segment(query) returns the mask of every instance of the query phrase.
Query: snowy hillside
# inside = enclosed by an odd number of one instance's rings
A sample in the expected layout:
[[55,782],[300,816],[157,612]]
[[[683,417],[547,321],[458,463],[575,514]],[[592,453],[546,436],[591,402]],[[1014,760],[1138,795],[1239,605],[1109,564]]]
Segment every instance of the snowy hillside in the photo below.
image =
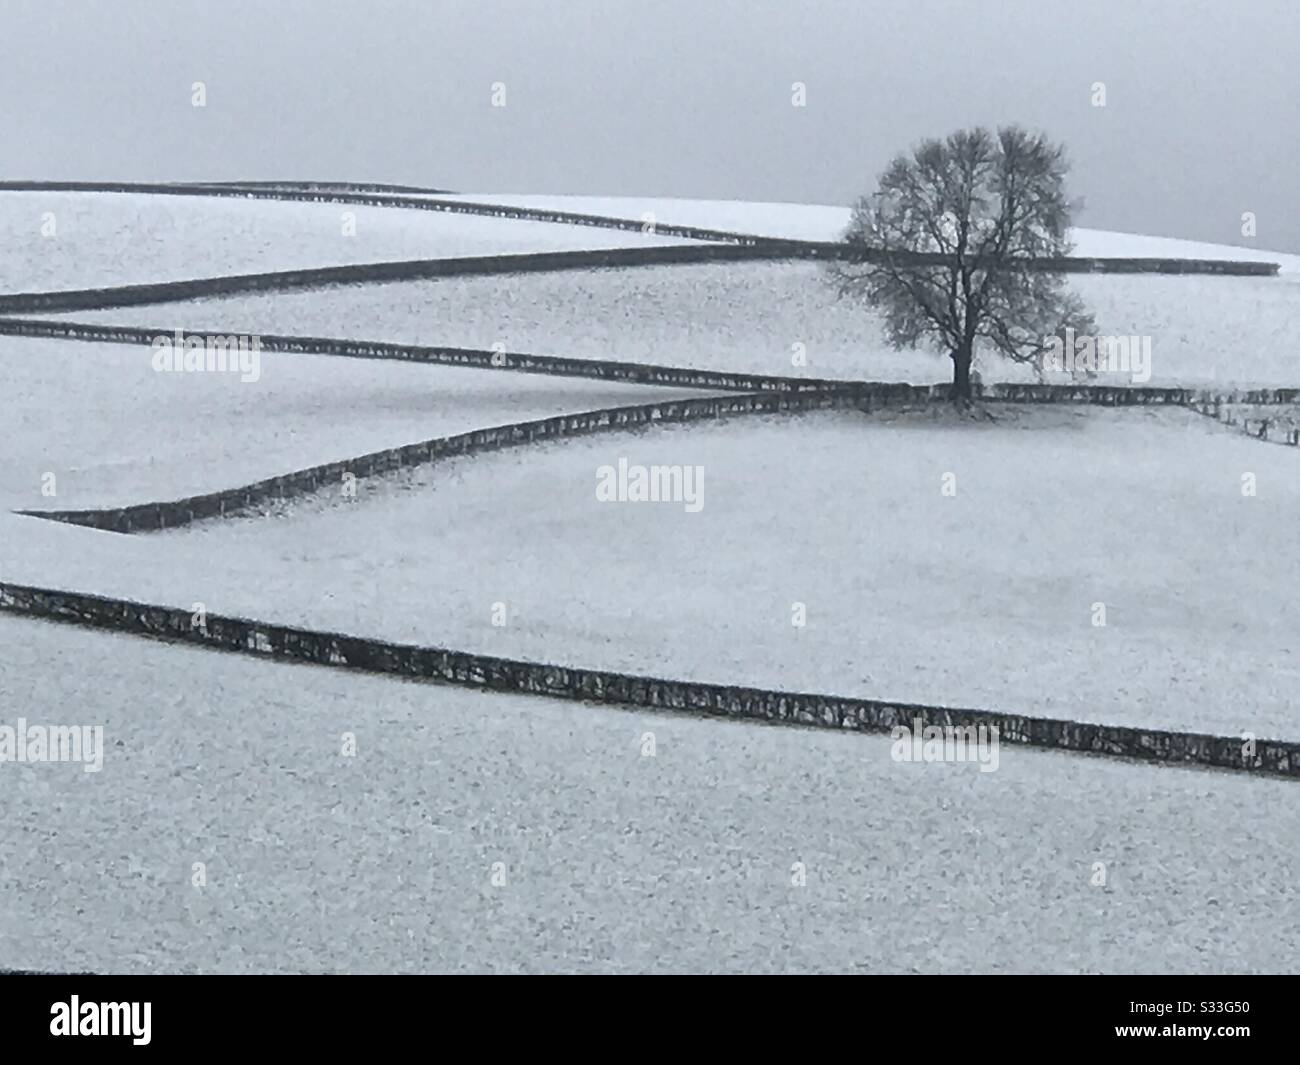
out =
[[[1185,409],[994,405],[974,417],[939,407],[734,418],[520,445],[363,480],[355,500],[332,491],[165,533],[121,535],[11,513],[167,501],[469,429],[701,393],[571,378],[313,355],[262,354],[257,376],[156,372],[149,346],[0,337],[0,580],[512,658],[730,685],[821,692],[1146,728],[1297,740],[1298,612],[1281,576],[1297,569],[1298,449],[1262,442]],[[0,967],[141,971],[1091,971],[1272,970],[1300,930],[1259,916],[1296,911],[1288,781],[1024,749],[1004,750],[998,772],[894,762],[888,740],[456,689],[203,651],[0,614],[0,689],[27,718],[56,720],[74,706],[110,737],[102,773],[15,773],[0,795],[22,881],[0,889]],[[509,350],[791,376],[936,383],[951,374],[943,355],[889,349],[873,313],[835,297],[816,263],[781,261],[586,270],[263,293],[47,317],[212,333],[279,333]],[[80,194],[0,194],[0,290],[106,285],[385,259],[645,245],[662,238],[590,227],[377,208],[359,209],[355,239],[339,233],[339,206]],[[1070,281],[1109,332],[1153,337],[1152,385],[1300,387],[1290,328],[1300,317],[1300,257],[1080,229],[1080,254],[1273,258],[1283,277],[1075,275]],[[508,197],[507,202],[809,239],[836,239],[843,208],[672,200]],[[702,505],[612,505],[596,497],[600,471],[622,462],[701,469]],[[946,939],[917,928],[918,906],[962,932]],[[1026,369],[987,360],[985,380],[1032,380]],[[207,863],[210,890],[185,888],[193,861]],[[1043,922],[1043,906],[1086,914],[1077,923]],[[1105,892],[1088,885],[1095,861],[1112,868]],[[791,898],[794,864],[805,865],[810,891]],[[58,217],[57,239],[38,236],[45,207]],[[356,762],[337,754],[344,733],[361,745]],[[488,882],[500,862],[510,891]]]
[[[460,199],[517,206],[548,208],[626,218],[652,217],[657,222],[711,227],[767,236],[801,240],[832,241],[840,239],[851,215],[848,207],[806,204],[660,198],[493,194],[463,193]],[[1233,246],[1078,227],[1073,233],[1077,255],[1088,257],[1159,257],[1262,260],[1280,263],[1285,273],[1300,273],[1300,255],[1270,251],[1247,244]]]

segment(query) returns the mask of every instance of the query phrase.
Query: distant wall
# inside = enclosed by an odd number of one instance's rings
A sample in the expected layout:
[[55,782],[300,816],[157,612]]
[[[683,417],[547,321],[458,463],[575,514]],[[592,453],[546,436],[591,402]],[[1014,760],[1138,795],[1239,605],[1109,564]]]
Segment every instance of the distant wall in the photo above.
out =
[[[103,287],[0,295],[0,314],[54,313],[167,303],[255,292],[284,291],[465,276],[481,276],[712,263],[847,258],[839,245],[764,242],[745,244],[710,243],[547,252],[379,262]],[[1206,262],[1186,260],[1038,260],[1034,268],[1074,273],[1157,273],[1270,275],[1277,272],[1276,264]],[[943,261],[941,256],[909,256],[930,265]]]
[[545,208],[513,206],[456,199],[386,194],[384,189],[355,190],[305,183],[293,185],[241,183],[183,184],[156,183],[33,181],[2,181],[0,190],[23,191],[132,193],[136,194],[211,197],[326,203],[475,215],[651,233],[683,239],[743,244],[813,244],[717,229],[655,222],[650,229],[641,219],[630,219]]
[[[750,249],[750,254],[710,255],[700,246],[674,249],[689,253],[680,258],[665,258],[645,253],[670,250],[650,247],[618,249],[631,254],[621,257],[598,256],[582,264],[555,258],[550,265],[534,256],[532,263],[516,262],[508,271],[595,268],[746,259],[855,259],[880,262],[886,255],[878,249],[854,247],[842,242],[793,240],[718,229],[629,219],[544,208],[512,206],[429,196],[405,196],[304,186],[293,188],[240,185],[189,185],[124,183],[32,182],[0,182],[0,190],[29,191],[88,191],[300,201],[456,213],[622,230]],[[1153,273],[1270,276],[1278,273],[1279,264],[1260,261],[1181,259],[1164,257],[1124,258],[1101,257],[1065,257],[1032,261],[1028,268],[1063,273]],[[261,288],[300,287],[304,282],[295,279],[297,274],[314,273],[313,286],[448,275],[423,273],[415,263],[372,264],[396,270],[403,267],[409,272],[350,276],[323,272],[284,272],[279,286],[263,278]],[[949,260],[943,254],[893,252],[893,260],[916,265],[939,265]],[[33,306],[16,306],[14,314],[37,309]],[[89,309],[89,303],[63,309]],[[501,268],[479,272],[507,272]],[[193,298],[179,295],[165,298]]]
[[1198,413],[1214,419],[1255,439],[1291,446],[1300,446],[1300,406],[1260,415],[1254,408],[1276,405],[1267,393],[1249,392],[1225,396],[1197,396],[1189,405]]
[[208,614],[203,629],[194,627],[189,610],[0,582],[0,610],[137,635],[160,637],[210,648],[400,676],[435,680],[467,687],[748,720],[811,726],[842,731],[881,732],[897,726],[996,726],[1000,743],[1099,754],[1151,762],[1188,764],[1300,778],[1300,743],[1255,739],[1253,754],[1245,756],[1240,738],[1074,722],[975,709],[939,707],[652,678],[400,644]]
[[289,180],[257,180],[253,181],[226,181],[185,183],[203,187],[221,189],[273,189],[304,192],[331,192],[436,195],[453,195],[455,190],[422,186],[376,182],[345,182]]
[[0,314],[54,313],[167,303],[245,293],[325,288],[339,285],[383,283],[462,276],[483,276],[732,261],[785,259],[794,257],[781,248],[719,244],[650,246],[380,262],[93,288],[0,295]]
[[[921,399],[947,395],[947,385],[926,386],[820,378],[736,373],[725,371],[600,359],[452,347],[432,347],[363,340],[268,334],[258,334],[263,352],[403,361],[576,377],[713,391],[766,392],[850,391],[865,399]],[[974,388],[977,395],[989,400],[1034,403],[1084,403],[1096,405],[1132,405],[1205,403],[1300,404],[1300,389],[1269,389],[1217,392],[1196,389],[1084,384],[1028,384],[996,383]],[[150,345],[156,336],[173,334],[168,327],[117,326],[43,319],[0,318],[0,334],[104,343]],[[188,330],[191,335],[204,335],[204,331]]]
[[[770,391],[793,392],[842,387],[853,383],[840,380],[737,373],[685,367],[455,347],[431,347],[362,340],[266,334],[257,334],[262,352],[323,355],[354,358],[391,360],[575,377],[673,387],[750,392]],[[0,318],[0,335],[8,335],[149,346],[157,336],[173,336],[173,327],[116,326],[40,319]],[[204,331],[186,330],[189,335],[204,335]],[[236,331],[225,329],[218,331],[223,335]]]

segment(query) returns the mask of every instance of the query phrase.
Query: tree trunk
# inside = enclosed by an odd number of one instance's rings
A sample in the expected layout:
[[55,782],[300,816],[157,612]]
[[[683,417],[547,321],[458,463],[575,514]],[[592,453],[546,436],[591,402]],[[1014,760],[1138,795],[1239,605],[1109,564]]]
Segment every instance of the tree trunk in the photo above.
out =
[[962,402],[969,403],[972,394],[971,387],[971,372],[972,352],[971,348],[959,348],[951,353],[954,369],[951,397],[954,402]]

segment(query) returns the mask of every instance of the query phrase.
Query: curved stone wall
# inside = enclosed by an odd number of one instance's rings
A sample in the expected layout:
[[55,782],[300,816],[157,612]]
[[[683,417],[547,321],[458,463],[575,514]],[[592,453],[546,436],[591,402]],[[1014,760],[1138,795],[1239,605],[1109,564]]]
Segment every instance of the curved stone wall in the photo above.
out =
[[502,658],[438,648],[416,646],[207,614],[203,628],[194,626],[189,610],[0,582],[0,611],[243,653],[494,690],[667,711],[848,731],[883,732],[898,726],[996,726],[1000,743],[1105,755],[1142,761],[1195,765],[1300,778],[1300,743],[1238,738],[1094,724],[977,709],[943,707],[663,679]]
[[[887,253],[842,242],[805,241],[709,228],[655,222],[651,227],[640,220],[540,208],[533,208],[423,196],[417,197],[310,187],[309,182],[297,188],[253,185],[143,183],[0,181],[0,191],[87,191],[168,195],[211,196],[348,204],[364,206],[457,213],[644,232],[696,241],[728,244],[768,250],[758,258],[851,259],[880,262]],[[1068,257],[1036,260],[1026,265],[1031,269],[1071,273],[1157,273],[1268,276],[1278,274],[1279,264],[1260,261],[1161,258]],[[942,254],[893,252],[892,259],[914,265],[939,265],[948,260]],[[622,265],[644,265],[653,260],[635,260]],[[707,257],[682,261],[708,261]]]
[[[894,383],[736,373],[687,367],[445,346],[435,347],[372,341],[259,333],[261,351],[425,363],[718,391],[760,392],[857,391],[865,401],[877,396],[891,401],[946,394],[947,385],[915,386]],[[1080,384],[995,383],[973,389],[985,400],[1034,403],[1082,403],[1094,405],[1192,404],[1199,409],[1215,404],[1286,405],[1300,403],[1300,389],[1265,389],[1219,392],[1196,389]],[[149,346],[158,335],[172,335],[169,327],[118,326],[57,320],[0,318],[0,335]]]

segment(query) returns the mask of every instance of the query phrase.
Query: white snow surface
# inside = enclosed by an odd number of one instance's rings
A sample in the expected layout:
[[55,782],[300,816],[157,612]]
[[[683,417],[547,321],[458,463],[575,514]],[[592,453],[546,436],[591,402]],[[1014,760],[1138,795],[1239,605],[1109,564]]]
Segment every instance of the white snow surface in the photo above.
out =
[[[838,297],[816,263],[780,262],[683,265],[490,277],[473,277],[225,297],[219,299],[53,316],[71,320],[199,330],[280,333],[489,348],[498,343],[510,350],[791,376],[931,382],[951,380],[951,364],[945,355],[925,350],[895,350],[888,344],[879,318],[865,305]],[[1300,279],[1149,275],[1074,275],[1070,284],[1096,315],[1100,336],[1150,337],[1150,384],[1195,387],[1300,386],[1300,358],[1290,335],[1300,316]],[[986,380],[1036,380],[1032,368],[992,356],[979,356],[979,369]],[[1136,384],[1130,372],[1103,372],[1093,380],[1103,384]]]
[[[392,260],[474,256],[687,243],[678,239],[606,229],[437,212],[352,205],[210,197],[82,192],[24,192],[0,190],[0,293],[110,286]],[[351,233],[345,231],[345,215],[352,214]]]
[[[1142,972],[1300,972],[1299,813],[1289,782],[1002,747],[998,770],[892,762],[888,738],[774,728],[500,695],[268,662],[0,615],[0,689],[6,693],[4,721],[102,724],[107,755],[98,774],[71,764],[0,765],[6,875],[0,877],[0,967],[123,972]],[[356,736],[356,757],[340,756],[343,733]],[[1091,884],[1097,861],[1107,864],[1106,887]],[[806,867],[806,887],[791,885],[795,861]],[[206,884],[193,886],[194,862],[204,862]]]
[[[505,421],[683,395],[674,390],[376,361],[263,355],[261,380],[152,372],[148,348],[0,338],[0,579],[488,653],[718,682],[855,694],[1133,725],[1299,739],[1300,610],[1282,577],[1296,571],[1296,450],[1261,444],[1184,411],[998,408],[996,424],[957,420],[946,411],[749,418],[520,447],[366,482],[354,503],[322,494],[258,516],[159,535],[124,536],[13,515],[11,509],[130,504],[217,489],[372,450]],[[108,751],[100,774],[72,765],[0,765],[0,968],[145,972],[710,971],[1299,972],[1298,815],[1290,782],[1003,747],[999,769],[893,763],[888,738],[777,728],[471,691],[215,653],[0,614],[0,723],[103,724]],[[831,299],[815,265],[780,262],[470,279],[235,298],[66,316],[219,332],[293,332],[514,349],[784,374],[928,381],[948,378],[942,357],[888,350],[871,315]],[[0,291],[104,285],[373,260],[647,243],[638,233],[416,212],[229,200],[0,192]],[[1263,258],[1283,262],[1283,278],[1075,277],[1106,331],[1152,335],[1156,383],[1300,385],[1289,336],[1300,296],[1300,257],[1080,229],[1079,254]],[[814,239],[838,238],[845,208],[576,197],[509,197],[560,208]],[[596,500],[597,470],[619,461],[703,466],[705,507]],[[358,236],[341,237],[342,211],[357,211]],[[57,237],[39,235],[45,210],[56,215]],[[357,737],[357,757],[340,756],[343,734]]]
[[[464,368],[320,356],[262,353],[259,380],[246,382],[232,372],[156,373],[149,347],[0,336],[0,505],[7,508],[72,509],[165,500],[233,487],[315,465],[440,436],[517,421],[693,394],[678,390]],[[43,495],[46,474],[54,474],[54,497]]]
[[[821,241],[839,241],[850,220],[850,207],[793,203],[670,198],[478,193],[461,193],[459,199],[512,206],[560,210],[642,220],[650,218],[660,224],[687,225],[789,239]],[[1076,255],[1084,257],[1157,257],[1249,260],[1278,262],[1284,272],[1300,273],[1300,255],[1266,250],[1250,245],[1237,246],[1078,227],[1072,233]]]
[[[999,710],[1115,724],[1294,739],[1300,732],[1296,701],[1298,609],[1276,582],[1296,565],[1294,526],[1300,495],[1290,449],[1259,443],[1186,411],[1000,408],[998,424],[949,424],[941,413],[844,413],[743,419],[557,442],[461,459],[398,477],[365,481],[353,502],[326,493],[273,516],[212,522],[162,535],[127,537],[10,516],[3,519],[0,571],[13,580],[117,596],[354,634],[638,674]],[[597,470],[622,458],[631,464],[703,466],[703,508],[690,514],[682,504],[597,501]],[[1242,496],[1244,472],[1256,476],[1258,496]],[[507,604],[507,625],[491,624],[495,603]],[[807,626],[791,625],[795,603],[805,604]],[[945,473],[955,474],[956,497],[940,493]],[[1105,628],[1093,626],[1095,603],[1106,604]]]

